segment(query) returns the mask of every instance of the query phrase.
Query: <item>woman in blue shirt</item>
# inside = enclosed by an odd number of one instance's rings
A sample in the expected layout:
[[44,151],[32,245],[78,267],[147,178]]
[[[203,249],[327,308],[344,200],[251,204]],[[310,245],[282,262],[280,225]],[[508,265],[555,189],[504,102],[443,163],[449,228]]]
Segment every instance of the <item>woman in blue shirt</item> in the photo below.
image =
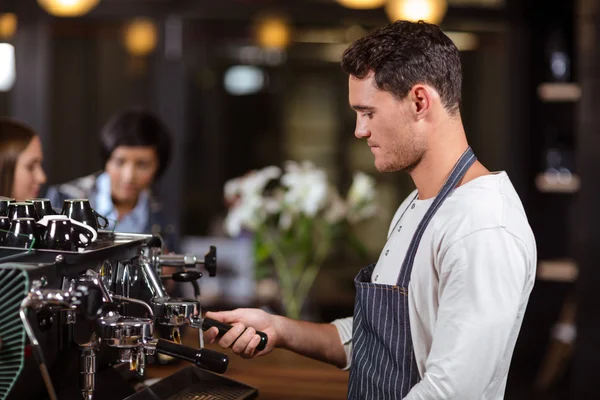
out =
[[70,182],[50,187],[47,195],[54,207],[60,208],[66,198],[87,198],[98,213],[107,217],[111,223],[107,229],[113,229],[118,232],[159,234],[163,238],[166,248],[171,251],[175,250],[176,241],[174,224],[169,223],[162,206],[152,195],[151,187],[163,173],[168,165],[171,149],[171,138],[166,126],[152,113],[139,107],[122,111],[111,118],[101,131],[101,154],[105,169],[87,176],[78,178]]

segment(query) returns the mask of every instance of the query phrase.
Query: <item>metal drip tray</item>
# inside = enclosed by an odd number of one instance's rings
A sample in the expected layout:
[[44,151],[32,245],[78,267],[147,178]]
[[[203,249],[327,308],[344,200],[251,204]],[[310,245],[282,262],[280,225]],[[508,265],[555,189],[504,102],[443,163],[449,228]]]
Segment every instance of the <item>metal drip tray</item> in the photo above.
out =
[[254,388],[238,382],[210,372],[192,366],[181,370],[167,377],[147,388],[133,395],[126,398],[125,400],[236,400],[255,399],[258,395],[258,391]]

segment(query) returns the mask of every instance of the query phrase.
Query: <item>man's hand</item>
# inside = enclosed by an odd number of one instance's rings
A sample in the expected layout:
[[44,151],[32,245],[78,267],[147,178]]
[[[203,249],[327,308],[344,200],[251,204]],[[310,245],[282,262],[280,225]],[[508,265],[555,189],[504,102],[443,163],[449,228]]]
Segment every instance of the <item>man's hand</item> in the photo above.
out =
[[[329,323],[320,324],[295,320],[281,316],[269,314],[259,309],[237,309],[232,311],[218,312],[208,312],[204,316],[233,326],[218,342],[220,346],[232,349],[234,353],[246,358],[251,358],[268,354],[275,348],[283,348],[307,357],[332,364],[342,368],[347,364],[345,351],[336,327]],[[218,330],[215,326],[204,332],[205,341],[209,343],[215,343]],[[260,337],[254,332],[262,330],[268,337],[266,348],[261,351],[255,351],[260,342]]]
[[[232,325],[232,327],[217,343],[224,348],[232,348],[233,352],[244,358],[251,358],[268,354],[277,346],[280,340],[279,327],[280,317],[270,314],[258,309],[237,309],[232,311],[216,312],[207,312],[204,317],[213,319],[226,324]],[[217,339],[218,329],[214,327],[204,332],[205,341],[209,343],[215,343]],[[255,331],[263,331],[268,337],[267,345],[265,349],[261,351],[255,351],[260,342],[260,338]]]

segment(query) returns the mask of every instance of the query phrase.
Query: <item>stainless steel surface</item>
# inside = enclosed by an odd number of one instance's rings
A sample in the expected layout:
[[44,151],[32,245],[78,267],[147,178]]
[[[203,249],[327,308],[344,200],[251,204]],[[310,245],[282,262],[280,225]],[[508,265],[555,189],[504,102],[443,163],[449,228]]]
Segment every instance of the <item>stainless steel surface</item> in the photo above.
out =
[[168,298],[155,298],[151,300],[151,305],[154,311],[157,323],[169,326],[181,326],[189,322],[200,314],[200,306],[198,301],[190,299]]
[[88,269],[85,274],[85,278],[81,280],[87,280],[94,283],[99,287],[102,292],[104,301],[109,302],[112,300],[109,292],[100,274],[94,270]]
[[92,399],[96,387],[95,382],[97,369],[96,356],[100,343],[95,334],[93,334],[88,343],[80,346],[81,353],[79,361],[80,365],[80,389],[84,399]]
[[73,308],[73,301],[72,292],[68,291],[53,289],[32,289],[26,299],[27,301],[27,307],[35,308],[55,306],[51,308]]
[[110,346],[120,348],[131,348],[143,345],[146,342],[152,340],[153,332],[153,320],[146,318],[141,318],[122,316],[118,315],[119,314],[105,317],[99,319],[99,323],[103,341]]
[[131,356],[132,350],[129,348],[125,349],[119,349],[118,356],[119,357],[118,360],[120,362],[125,362],[129,363],[131,360]]
[[160,255],[158,262],[161,266],[180,266],[193,267],[197,264],[203,264],[205,261],[198,261],[198,258],[196,256],[188,254],[181,255],[177,254],[168,254],[166,255]]
[[144,255],[140,255],[139,259],[139,263],[143,277],[154,298],[167,298],[168,295],[155,269],[148,258]]
[[[73,375],[74,382],[78,380],[83,399],[105,400],[94,398],[97,382],[97,357],[104,353],[99,351],[103,344],[119,349],[119,361],[128,362],[131,370],[143,376],[148,356],[156,354],[156,340],[152,338],[155,324],[170,327],[173,332],[173,340],[177,343],[179,327],[186,325],[198,330],[200,343],[202,344],[202,323],[200,303],[193,299],[171,298],[162,283],[159,273],[164,265],[191,267],[203,264],[195,255],[163,255],[150,235],[122,234],[101,231],[97,241],[83,252],[63,252],[41,249],[23,256],[23,265],[27,261],[27,271],[33,271],[30,291],[21,304],[19,315],[29,339],[50,399],[57,400],[57,394],[49,376],[60,376],[60,372],[51,369],[56,363],[57,352],[42,353],[42,346],[70,346],[79,342],[80,338],[67,343],[65,335],[72,335],[77,327],[87,326],[98,332],[98,337],[93,336],[85,343],[79,345],[79,379]],[[50,317],[43,327],[40,318],[33,318],[33,312],[61,312],[61,318]],[[127,307],[125,303],[133,303],[144,307],[144,314],[136,307]],[[50,329],[54,332],[55,337],[46,336]],[[148,318],[137,316],[147,314]]]
[[120,294],[126,297],[129,297],[130,291],[130,281],[131,283],[130,274],[130,270],[131,266],[130,262],[118,262],[117,267],[116,275],[117,289]]
[[148,312],[150,318],[154,317],[153,309],[151,308],[149,304],[141,300],[133,298],[117,295],[113,295],[112,297],[114,300],[138,304],[146,308]]
[[65,311],[65,318],[66,324],[72,325],[76,323],[76,314],[74,310],[69,310]]

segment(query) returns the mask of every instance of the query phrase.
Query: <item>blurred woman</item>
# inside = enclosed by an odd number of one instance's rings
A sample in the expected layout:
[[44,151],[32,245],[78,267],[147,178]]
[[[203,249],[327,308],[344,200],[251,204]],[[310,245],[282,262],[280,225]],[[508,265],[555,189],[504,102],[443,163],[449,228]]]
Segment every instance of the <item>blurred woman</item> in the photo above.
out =
[[38,197],[41,186],[46,182],[46,176],[42,167],[43,156],[40,138],[33,129],[21,122],[5,117],[0,117],[0,195],[22,201],[26,199]]
[[169,250],[175,250],[174,226],[169,223],[162,207],[152,195],[152,186],[164,172],[168,164],[171,150],[171,137],[165,125],[151,112],[138,108],[131,108],[121,112],[111,118],[101,131],[101,155],[105,170],[74,180],[70,182],[49,188],[47,196],[55,207],[60,207],[65,199],[74,198],[87,198],[95,210],[109,219],[110,223],[108,229],[113,229],[118,232],[160,234]]

